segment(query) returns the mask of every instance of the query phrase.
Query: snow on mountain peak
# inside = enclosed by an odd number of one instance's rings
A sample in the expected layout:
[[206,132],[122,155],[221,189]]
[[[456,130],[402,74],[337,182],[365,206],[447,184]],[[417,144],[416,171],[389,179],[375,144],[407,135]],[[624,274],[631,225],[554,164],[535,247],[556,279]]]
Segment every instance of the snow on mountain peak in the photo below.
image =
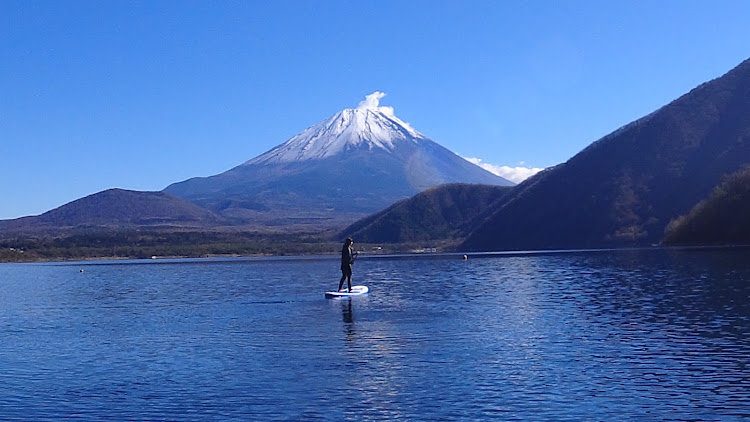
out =
[[416,142],[426,138],[407,123],[395,116],[393,107],[379,105],[380,100],[387,94],[377,91],[366,96],[354,109],[345,109],[326,120],[310,127],[277,147],[245,163],[247,164],[272,163],[302,161],[327,158],[338,154],[349,148],[365,145],[371,149],[378,148],[392,152],[396,143],[405,141]]

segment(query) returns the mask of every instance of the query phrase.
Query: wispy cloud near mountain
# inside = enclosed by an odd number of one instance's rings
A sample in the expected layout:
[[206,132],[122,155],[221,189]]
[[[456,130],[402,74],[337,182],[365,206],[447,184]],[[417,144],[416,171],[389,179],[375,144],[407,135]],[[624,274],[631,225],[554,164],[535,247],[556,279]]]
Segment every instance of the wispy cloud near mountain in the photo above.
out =
[[471,158],[463,157],[468,161],[473,163],[488,171],[511,181],[515,183],[519,183],[545,169],[542,168],[534,168],[524,167],[522,162],[518,167],[500,166],[484,162],[479,158]]

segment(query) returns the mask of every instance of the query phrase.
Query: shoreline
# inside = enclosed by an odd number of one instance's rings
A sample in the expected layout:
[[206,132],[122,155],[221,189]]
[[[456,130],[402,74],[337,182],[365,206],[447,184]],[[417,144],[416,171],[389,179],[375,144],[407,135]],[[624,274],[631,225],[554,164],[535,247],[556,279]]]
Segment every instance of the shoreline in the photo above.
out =
[[[496,251],[475,251],[471,252],[451,251],[429,251],[423,252],[399,250],[395,248],[391,250],[368,251],[360,250],[360,259],[366,260],[370,259],[441,258],[454,256],[466,259],[476,258],[534,256],[587,253],[605,253],[612,252],[617,253],[639,251],[654,251],[677,252],[733,250],[750,249],[750,245],[742,244],[736,245],[645,246],[639,247],[603,248],[553,249]],[[171,255],[144,257],[104,256],[73,258],[38,257],[24,260],[8,260],[0,259],[0,264],[67,263],[93,263],[109,261],[128,261],[149,262],[191,260],[252,259],[284,259],[326,257],[334,258],[338,256],[338,251],[317,251],[319,252],[273,254],[273,253],[239,254],[235,253],[223,254],[208,254],[200,256],[180,255]]]

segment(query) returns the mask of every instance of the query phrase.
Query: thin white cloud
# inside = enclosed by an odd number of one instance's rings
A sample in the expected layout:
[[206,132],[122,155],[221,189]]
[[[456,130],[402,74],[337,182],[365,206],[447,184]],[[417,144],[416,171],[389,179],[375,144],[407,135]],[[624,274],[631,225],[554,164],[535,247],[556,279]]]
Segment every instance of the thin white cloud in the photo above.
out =
[[[493,165],[493,164],[483,162],[482,159],[476,158],[471,158],[463,157],[468,161],[473,163],[492,173],[511,181],[515,183],[519,183],[545,169],[542,168],[532,168],[521,166],[514,167]],[[523,165],[524,161],[519,164]]]

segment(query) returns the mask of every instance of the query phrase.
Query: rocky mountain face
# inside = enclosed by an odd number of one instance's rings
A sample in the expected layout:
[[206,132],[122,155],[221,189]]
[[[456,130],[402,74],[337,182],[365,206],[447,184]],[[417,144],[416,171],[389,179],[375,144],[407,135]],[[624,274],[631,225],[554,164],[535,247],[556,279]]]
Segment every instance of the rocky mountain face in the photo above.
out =
[[566,162],[532,177],[515,188],[493,207],[491,215],[474,229],[461,248],[467,250],[504,250],[639,246],[658,243],[664,235],[665,228],[672,219],[687,212],[719,183],[723,175],[735,172],[750,161],[750,59],[723,76],[699,86],[677,100],[597,141]]
[[383,93],[373,93],[356,108],[344,110],[298,134],[279,146],[228,171],[211,177],[191,179],[168,186],[165,192],[181,197],[237,222],[258,222],[269,225],[311,224],[334,227],[380,210],[400,200],[437,185],[458,182],[509,186],[514,184],[469,162],[431,140],[394,115],[392,108],[378,105]]

